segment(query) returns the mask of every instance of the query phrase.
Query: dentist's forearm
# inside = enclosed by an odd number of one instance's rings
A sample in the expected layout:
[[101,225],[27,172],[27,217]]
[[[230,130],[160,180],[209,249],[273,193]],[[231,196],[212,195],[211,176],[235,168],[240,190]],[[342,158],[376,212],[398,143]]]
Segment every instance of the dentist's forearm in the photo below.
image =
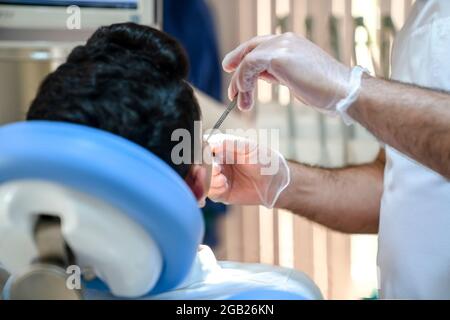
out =
[[383,186],[384,152],[374,163],[342,169],[325,169],[310,167],[298,163],[290,162],[291,182],[287,189],[283,192],[277,202],[276,207],[289,210],[296,214],[335,230],[347,233],[378,233],[380,203]]
[[366,128],[379,139],[411,158],[450,179],[450,95],[445,93],[416,87],[395,82],[364,76],[359,100],[348,110],[349,115]]

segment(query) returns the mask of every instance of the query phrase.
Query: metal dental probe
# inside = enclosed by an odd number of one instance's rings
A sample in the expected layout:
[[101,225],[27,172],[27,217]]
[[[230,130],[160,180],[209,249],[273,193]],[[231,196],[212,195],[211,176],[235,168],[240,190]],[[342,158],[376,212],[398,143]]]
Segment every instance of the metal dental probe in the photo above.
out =
[[218,120],[215,124],[207,138],[206,141],[208,141],[215,131],[219,129],[222,124],[230,113],[237,105],[237,95],[230,103],[227,107],[226,109]]

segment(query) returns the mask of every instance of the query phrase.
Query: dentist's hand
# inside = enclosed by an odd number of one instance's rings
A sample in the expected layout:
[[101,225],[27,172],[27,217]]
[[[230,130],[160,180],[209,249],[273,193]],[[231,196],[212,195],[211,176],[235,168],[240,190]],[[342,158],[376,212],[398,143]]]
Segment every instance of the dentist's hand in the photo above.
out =
[[288,185],[290,181],[290,171],[285,159],[279,152],[263,146],[258,146],[255,142],[235,136],[218,134],[211,137],[208,141],[213,152],[214,158],[211,186],[208,196],[211,200],[228,204],[253,205],[263,205],[269,208],[273,207],[281,193]]
[[257,80],[259,78],[271,83],[286,85],[298,99],[327,113],[335,113],[336,103],[348,95],[351,69],[341,64],[316,45],[304,38],[291,33],[280,35],[272,35],[253,38],[229,53],[224,59],[222,64],[225,71],[234,73],[229,88],[228,93],[230,100],[238,94],[238,105],[240,109],[250,109],[254,103],[254,93]]

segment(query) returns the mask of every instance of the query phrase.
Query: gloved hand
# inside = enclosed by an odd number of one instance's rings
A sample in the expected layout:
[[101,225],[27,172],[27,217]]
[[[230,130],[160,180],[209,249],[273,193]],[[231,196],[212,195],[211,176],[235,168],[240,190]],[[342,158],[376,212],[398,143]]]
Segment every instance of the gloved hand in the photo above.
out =
[[254,103],[254,93],[257,80],[259,78],[271,83],[286,85],[298,99],[309,105],[316,107],[322,112],[336,114],[336,103],[349,95],[351,90],[350,80],[351,76],[351,69],[340,63],[316,45],[304,38],[291,33],[281,35],[272,35],[253,38],[228,54],[222,62],[224,70],[230,73],[234,72],[229,88],[228,93],[230,100],[238,94],[238,105],[240,109],[250,109]]
[[211,185],[208,196],[211,200],[228,204],[253,205],[263,205],[269,208],[273,208],[281,193],[288,185],[290,181],[290,172],[286,161],[280,153],[267,147],[261,146],[254,142],[247,139],[235,136],[222,134],[213,135],[208,141],[214,156]]

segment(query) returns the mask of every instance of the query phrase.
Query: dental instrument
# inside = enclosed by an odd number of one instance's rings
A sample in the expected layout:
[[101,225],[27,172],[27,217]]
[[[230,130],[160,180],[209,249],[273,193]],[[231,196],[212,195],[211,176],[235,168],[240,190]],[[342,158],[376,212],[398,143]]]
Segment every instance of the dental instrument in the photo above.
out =
[[218,120],[215,124],[208,136],[206,140],[207,141],[208,141],[215,131],[219,129],[222,124],[228,116],[233,109],[237,106],[237,95],[230,103],[227,107],[226,109]]

